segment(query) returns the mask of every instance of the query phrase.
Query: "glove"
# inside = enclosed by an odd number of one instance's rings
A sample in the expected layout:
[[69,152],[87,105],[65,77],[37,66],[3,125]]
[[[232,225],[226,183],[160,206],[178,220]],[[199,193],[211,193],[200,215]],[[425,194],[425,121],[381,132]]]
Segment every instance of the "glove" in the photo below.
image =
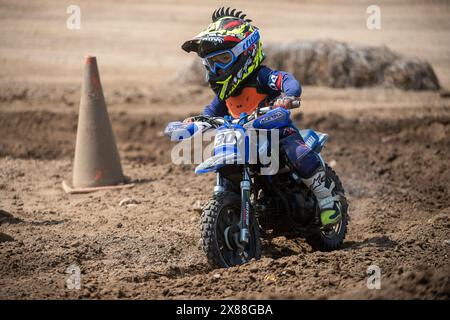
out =
[[300,97],[284,96],[285,97],[280,97],[276,99],[273,105],[275,107],[281,107],[285,109],[291,109],[294,107],[293,104],[294,101],[300,101]]

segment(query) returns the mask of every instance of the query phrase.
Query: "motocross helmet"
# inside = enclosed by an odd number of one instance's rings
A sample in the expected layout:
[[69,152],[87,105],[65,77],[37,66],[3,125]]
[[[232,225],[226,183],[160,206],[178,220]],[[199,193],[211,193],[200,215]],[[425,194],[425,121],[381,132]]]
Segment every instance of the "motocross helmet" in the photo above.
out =
[[245,19],[246,15],[240,11],[225,9],[223,7],[214,11],[212,15],[212,23],[202,32],[182,45],[182,49],[188,52],[194,51],[201,57],[207,73],[207,79],[212,89],[222,101],[227,99],[253,72],[257,70],[264,58],[258,28],[250,24],[251,19]]

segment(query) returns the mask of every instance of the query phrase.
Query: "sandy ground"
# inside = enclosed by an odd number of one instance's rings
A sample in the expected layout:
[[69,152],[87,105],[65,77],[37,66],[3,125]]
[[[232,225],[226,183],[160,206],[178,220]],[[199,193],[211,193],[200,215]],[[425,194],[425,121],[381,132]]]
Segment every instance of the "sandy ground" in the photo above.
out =
[[[450,295],[450,192],[448,186],[450,175],[450,100],[434,92],[409,92],[381,89],[337,89],[304,87],[303,109],[294,113],[297,124],[329,133],[332,137],[323,154],[341,177],[349,198],[351,219],[347,239],[342,249],[331,253],[315,252],[302,240],[279,238],[264,243],[262,259],[239,267],[216,270],[210,268],[199,245],[199,212],[194,209],[196,203],[206,201],[212,193],[213,176],[195,176],[191,166],[176,166],[170,163],[170,143],[160,134],[166,123],[198,112],[212,95],[204,89],[193,87],[173,88],[166,83],[191,58],[179,50],[180,43],[208,23],[210,12],[220,2],[198,1],[190,5],[180,1],[100,3],[78,2],[82,10],[82,30],[72,31],[65,29],[67,3],[47,0],[30,4],[0,1],[0,221],[0,299],[69,298],[281,298],[397,298],[448,299]],[[382,2],[382,31],[369,31],[365,27],[367,1],[344,1],[330,5],[325,2],[262,1],[254,8],[247,2],[235,1],[234,5],[247,11],[271,42],[291,40],[330,38],[359,44],[386,45],[400,53],[418,56],[431,62],[443,86],[450,87],[450,47],[447,38],[450,27],[450,11],[448,3],[437,1],[425,4],[396,1]],[[71,176],[83,56],[97,54],[112,122],[125,173],[137,182],[133,189],[99,192],[87,195],[66,195],[61,188],[61,181]],[[67,290],[65,269],[73,262],[81,267],[81,290]],[[367,267],[373,264],[380,266],[382,273],[382,290],[367,290]],[[127,196],[138,200],[138,206],[126,207],[117,205]]]

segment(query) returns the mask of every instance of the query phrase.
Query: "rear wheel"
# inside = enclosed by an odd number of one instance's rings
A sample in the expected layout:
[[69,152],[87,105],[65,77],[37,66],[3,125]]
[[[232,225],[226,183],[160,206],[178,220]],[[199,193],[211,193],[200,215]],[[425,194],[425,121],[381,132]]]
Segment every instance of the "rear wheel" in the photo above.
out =
[[261,255],[261,247],[259,229],[253,218],[249,229],[250,235],[248,244],[240,244],[239,237],[240,206],[241,202],[238,194],[230,192],[223,192],[215,194],[203,211],[202,216],[202,228],[201,226],[203,249],[207,255],[208,263],[214,267],[225,268],[237,265],[243,264],[254,258],[259,259]]
[[326,165],[326,176],[334,181],[335,187],[333,191],[335,195],[339,195],[340,199],[342,219],[335,226],[324,229],[322,228],[317,228],[317,230],[307,237],[306,240],[314,249],[322,251],[330,251],[335,250],[341,247],[345,238],[347,232],[348,216],[348,205],[343,186],[338,176],[330,166]]

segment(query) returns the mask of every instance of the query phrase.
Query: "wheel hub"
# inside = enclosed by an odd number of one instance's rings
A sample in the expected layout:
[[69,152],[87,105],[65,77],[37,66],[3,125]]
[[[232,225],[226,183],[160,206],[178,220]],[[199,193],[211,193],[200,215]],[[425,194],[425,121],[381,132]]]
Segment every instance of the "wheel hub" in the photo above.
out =
[[233,251],[243,247],[239,241],[239,227],[235,225],[231,226],[228,226],[224,231],[224,239],[226,246],[228,249]]

